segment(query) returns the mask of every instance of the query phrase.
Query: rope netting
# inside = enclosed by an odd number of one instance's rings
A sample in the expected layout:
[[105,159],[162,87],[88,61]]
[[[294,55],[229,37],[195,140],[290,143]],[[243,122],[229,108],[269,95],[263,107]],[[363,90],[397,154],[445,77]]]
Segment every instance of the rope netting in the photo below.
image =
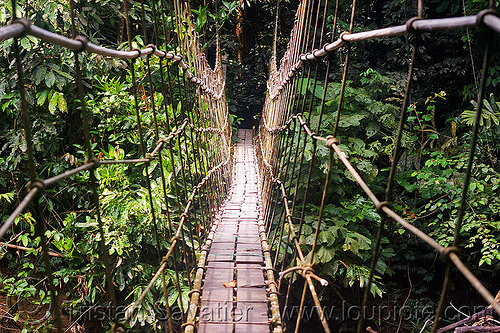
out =
[[[232,131],[229,120],[220,51],[217,47],[215,68],[211,68],[200,45],[188,3],[179,1],[141,1],[135,4],[125,1],[122,5],[126,28],[128,50],[106,48],[89,42],[86,37],[77,35],[75,20],[75,2],[70,0],[71,39],[36,26],[23,17],[16,17],[16,0],[12,4],[12,18],[10,24],[0,29],[0,41],[12,38],[15,58],[29,172],[28,193],[0,229],[0,239],[4,236],[22,212],[29,208],[35,219],[51,295],[52,314],[58,333],[63,331],[57,291],[55,286],[46,229],[48,218],[42,211],[41,204],[46,189],[75,175],[87,172],[89,176],[88,187],[92,195],[90,216],[97,221],[101,256],[105,271],[107,290],[113,324],[111,331],[122,332],[150,291],[160,280],[166,314],[165,329],[173,333],[173,328],[167,283],[174,284],[179,299],[183,293],[182,287],[186,280],[191,287],[196,254],[208,233],[216,212],[223,201],[231,184],[232,159],[231,140]],[[28,34],[47,43],[72,50],[74,54],[74,77],[85,142],[86,159],[83,165],[47,179],[40,179],[33,151],[32,123],[26,97],[26,86],[23,79],[24,65],[19,45],[20,39]],[[157,271],[133,303],[127,305],[125,313],[117,313],[117,306],[123,306],[124,300],[117,298],[115,290],[114,263],[110,262],[109,241],[105,236],[103,220],[106,212],[103,208],[103,198],[95,173],[97,169],[120,164],[132,165],[142,173],[148,193],[149,213],[158,258]],[[133,100],[140,155],[133,159],[98,159],[93,143],[99,141],[92,127],[92,109],[89,105],[81,63],[86,64],[92,54],[108,58],[125,59],[131,84],[128,92]],[[142,34],[132,36],[130,8],[139,5],[139,18],[135,17],[135,23],[143,27]],[[162,205],[158,205],[153,186],[159,179]],[[165,272],[167,267],[175,271],[175,278],[167,280]],[[181,300],[179,304],[183,323],[187,312]],[[135,48],[137,37],[142,39],[144,48]],[[146,111],[150,126],[147,132],[144,122]],[[152,18],[152,22],[146,22],[146,7]],[[151,168],[154,163],[160,167]],[[160,242],[167,237],[168,242]],[[162,222],[157,221],[162,215]]]
[[[377,263],[381,250],[381,241],[387,223],[397,223],[437,251],[447,265],[440,298],[433,323],[432,332],[437,332],[446,303],[453,267],[458,270],[496,312],[500,315],[500,306],[491,294],[465,265],[459,257],[458,247],[461,227],[464,217],[479,126],[493,38],[500,30],[500,19],[495,9],[487,9],[476,15],[452,18],[434,19],[423,19],[422,14],[423,3],[419,1],[417,15],[403,25],[374,30],[358,32],[353,31],[356,14],[356,0],[352,2],[351,12],[343,14],[338,0],[334,4],[328,1],[302,0],[299,5],[286,51],[277,66],[276,38],[272,56],[265,104],[259,126],[256,147],[261,157],[263,209],[271,246],[276,250],[274,262],[275,267],[280,273],[281,282],[286,279],[288,284],[284,306],[289,305],[291,296],[290,288],[296,278],[295,273],[299,272],[304,280],[298,315],[295,325],[295,332],[299,332],[308,288],[325,333],[331,332],[316,290],[318,283],[325,286],[326,281],[314,274],[313,265],[318,246],[318,237],[323,228],[327,194],[333,191],[330,180],[333,165],[340,161],[345,166],[347,179],[354,180],[373,203],[380,217],[376,239],[374,246],[368,280],[364,286],[364,294],[357,332],[364,332],[366,312]],[[456,220],[452,244],[447,248],[403,218],[391,208],[395,175],[398,169],[398,161],[401,156],[401,142],[409,105],[412,81],[418,46],[423,43],[421,34],[444,30],[464,29],[483,28],[488,41],[484,54],[482,74],[478,91],[474,127],[472,132],[467,166],[464,175],[461,201]],[[340,140],[342,129],[339,122],[347,105],[356,101],[346,99],[345,95],[349,74],[349,68],[353,67],[351,49],[355,42],[400,36],[409,35],[414,41],[406,84],[400,109],[399,119],[385,195],[382,200],[377,197],[353,166],[352,159]],[[311,184],[319,172],[326,172],[319,208],[315,214],[316,222],[311,224],[314,237],[310,240],[304,238],[305,217],[308,205],[311,201]],[[327,89],[332,81],[332,69],[335,60],[341,56],[333,51],[345,55],[339,62],[342,69],[340,86],[338,91],[334,121],[324,124],[325,108],[332,109],[332,95],[327,97]],[[319,170],[315,164],[320,155],[329,162]],[[348,31],[340,32],[339,18],[348,22]],[[327,13],[334,13],[332,29],[327,29]]]

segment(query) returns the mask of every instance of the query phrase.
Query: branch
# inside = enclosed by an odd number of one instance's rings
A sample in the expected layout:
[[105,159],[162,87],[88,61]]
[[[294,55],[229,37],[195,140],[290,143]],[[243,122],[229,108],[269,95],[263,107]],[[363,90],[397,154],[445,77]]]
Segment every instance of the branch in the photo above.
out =
[[[34,250],[38,252],[40,251],[37,249],[29,248],[12,244],[1,242],[0,241],[0,246],[5,246],[19,250],[30,251]],[[48,255],[50,256],[64,258],[64,257],[62,254],[50,251],[48,251]]]

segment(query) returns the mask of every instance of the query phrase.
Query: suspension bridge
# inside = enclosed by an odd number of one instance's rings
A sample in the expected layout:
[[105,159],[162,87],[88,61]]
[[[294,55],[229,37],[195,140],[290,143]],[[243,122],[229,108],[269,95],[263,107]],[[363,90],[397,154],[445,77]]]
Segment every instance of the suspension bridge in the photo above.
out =
[[[75,22],[75,2],[70,0],[71,37],[62,36],[39,27],[23,17],[17,17],[16,2],[12,2],[11,22],[0,29],[0,41],[13,39],[11,52],[15,61],[20,111],[24,132],[29,180],[27,194],[0,228],[2,240],[22,212],[30,209],[36,222],[51,298],[51,316],[59,333],[64,331],[51,262],[51,249],[47,239],[42,197],[47,189],[78,174],[88,173],[92,211],[99,233],[99,242],[112,321],[111,332],[126,332],[131,320],[152,289],[159,285],[164,301],[170,298],[166,268],[176,272],[173,280],[178,296],[182,294],[181,282],[186,279],[190,287],[188,308],[180,301],[182,330],[188,332],[274,332],[306,330],[299,314],[295,323],[282,321],[280,310],[289,303],[291,282],[300,276],[304,284],[299,305],[302,310],[307,299],[312,299],[324,332],[336,331],[323,313],[318,291],[329,283],[314,272],[314,257],[322,224],[332,166],[336,158],[373,203],[380,217],[370,270],[361,307],[365,309],[370,302],[370,288],[381,249],[381,241],[386,223],[398,223],[439,253],[446,264],[444,283],[431,332],[438,332],[454,267],[499,315],[500,306],[489,292],[459,258],[458,238],[464,216],[492,46],[500,30],[500,16],[492,7],[471,16],[436,19],[423,19],[423,3],[419,0],[416,15],[404,24],[370,31],[354,32],[356,1],[352,4],[348,31],[339,31],[339,1],[330,4],[327,0],[300,0],[286,52],[278,64],[276,38],[274,43],[265,103],[260,122],[253,130],[241,130],[233,137],[225,94],[225,82],[219,45],[214,68],[209,65],[199,40],[188,3],[177,0],[147,2],[154,22],[146,29],[144,1],[140,1],[143,48],[134,47],[128,2],[123,4],[128,50],[118,50],[97,45],[78,33]],[[415,64],[418,60],[416,51],[423,41],[418,35],[445,30],[480,29],[487,37],[468,161],[452,246],[446,248],[403,218],[391,207],[392,195]],[[340,116],[348,101],[344,98],[350,65],[350,46],[358,42],[404,35],[413,36],[414,42],[395,143],[385,198],[381,199],[376,196],[351,163],[338,138]],[[33,117],[30,113],[24,74],[28,59],[24,61],[20,41],[23,36],[31,36],[44,42],[74,51],[74,80],[84,136],[85,164],[45,179],[40,178],[33,146]],[[142,171],[148,194],[150,219],[158,258],[157,271],[133,303],[128,304],[125,313],[117,309],[126,302],[117,295],[114,270],[104,229],[105,214],[95,171],[111,165],[128,165]],[[92,113],[86,98],[88,93],[81,67],[90,54],[125,60],[130,77],[140,156],[133,159],[103,159],[96,156],[93,148]],[[301,243],[305,211],[308,194],[320,145],[325,146],[330,156],[311,247]],[[331,79],[332,55],[342,48],[346,48],[335,123],[332,130],[322,128],[327,88]],[[156,202],[151,165],[156,162],[160,166],[161,206]],[[176,332],[169,302],[165,302],[164,331]],[[307,100],[308,88],[313,84],[312,95],[318,90],[320,97],[317,106]],[[334,11],[333,31],[326,31],[327,11]],[[365,317],[361,315],[356,332],[366,332]],[[146,73],[138,84],[138,62]],[[311,116],[313,108],[320,110],[313,127]],[[309,158],[305,156],[305,145],[313,145]],[[180,101],[178,110],[168,111],[169,106]],[[164,228],[157,221],[164,216],[168,223]],[[168,246],[162,246],[160,239],[169,238]],[[166,175],[166,168],[172,170],[172,181]],[[146,126],[152,126],[151,136],[146,135]]]

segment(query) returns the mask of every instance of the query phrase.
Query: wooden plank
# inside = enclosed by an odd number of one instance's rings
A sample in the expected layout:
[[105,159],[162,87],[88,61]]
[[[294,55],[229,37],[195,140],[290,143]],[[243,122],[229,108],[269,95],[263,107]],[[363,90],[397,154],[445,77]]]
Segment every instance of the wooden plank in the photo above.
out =
[[254,235],[250,236],[244,235],[239,235],[237,239],[237,244],[260,244],[260,239],[258,236]]
[[217,234],[214,236],[213,243],[235,243],[236,241],[236,235],[223,235],[215,233]]
[[213,332],[222,333],[233,333],[233,324],[231,323],[222,324],[216,323],[204,323],[200,322],[199,326],[198,333],[215,333]]
[[262,263],[263,261],[263,257],[262,253],[258,254],[259,253],[236,253],[236,263]]
[[[264,273],[262,269],[263,261],[258,222],[259,214],[257,181],[252,142],[252,130],[240,130],[238,134],[240,141],[237,145],[236,150],[234,184],[230,193],[231,197],[225,206],[209,252],[207,258],[207,263],[200,307],[200,322],[198,332],[232,333],[237,332],[262,333],[270,331],[266,290]],[[225,287],[224,283],[228,284],[235,278],[237,288]]]
[[264,277],[263,272],[260,265],[252,264],[248,264],[249,267],[243,268],[237,265],[237,280],[236,278],[238,288],[253,287],[264,287],[265,285]]
[[252,302],[262,302],[262,301],[267,299],[266,291],[264,287],[259,287],[261,288],[239,288],[237,289],[236,298],[239,303],[247,301]]
[[234,254],[233,252],[231,253],[220,253],[208,254],[207,259],[208,262],[215,261],[233,261],[234,259]]
[[231,327],[232,326],[235,304],[231,301],[211,301],[203,300],[200,307],[199,315],[200,327],[202,323],[219,323],[217,324],[226,323],[231,323]]
[[257,252],[262,254],[261,245],[260,243],[237,243],[236,246],[236,251],[237,253],[252,252],[252,253]]
[[268,307],[267,302],[249,303],[237,301],[237,308],[244,310],[244,315],[242,319],[242,323],[269,323],[268,311]]
[[231,288],[225,288],[221,286],[220,288],[206,288],[204,285],[202,295],[203,299],[205,299],[215,301],[232,301],[233,297],[233,289]]
[[222,269],[220,268],[233,269],[235,265],[235,263],[233,262],[223,262],[211,261],[213,262],[208,262],[207,266],[207,271],[208,273],[208,268],[215,268]]
[[270,328],[268,324],[263,325],[261,324],[247,323],[249,324],[239,323],[235,324],[235,328],[234,333],[268,333],[270,332]]

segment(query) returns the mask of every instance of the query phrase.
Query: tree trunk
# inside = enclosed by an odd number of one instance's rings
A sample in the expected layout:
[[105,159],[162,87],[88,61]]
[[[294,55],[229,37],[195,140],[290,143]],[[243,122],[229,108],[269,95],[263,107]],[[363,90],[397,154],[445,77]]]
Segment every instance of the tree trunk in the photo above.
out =
[[237,17],[236,34],[238,43],[237,56],[239,63],[243,63],[248,56],[250,52],[255,45],[255,33],[253,25],[253,9],[247,5],[243,4],[240,8],[238,12]]

